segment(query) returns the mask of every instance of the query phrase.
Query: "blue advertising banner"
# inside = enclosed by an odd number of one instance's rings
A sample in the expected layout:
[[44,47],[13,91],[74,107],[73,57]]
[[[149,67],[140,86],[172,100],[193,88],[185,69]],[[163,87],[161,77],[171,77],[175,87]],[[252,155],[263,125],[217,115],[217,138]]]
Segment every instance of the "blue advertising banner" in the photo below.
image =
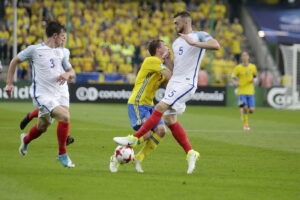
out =
[[291,9],[274,7],[271,8],[269,7],[249,6],[248,8],[250,12],[260,31],[260,36],[263,36],[268,41],[283,43],[300,43],[300,8],[295,9],[295,8]]

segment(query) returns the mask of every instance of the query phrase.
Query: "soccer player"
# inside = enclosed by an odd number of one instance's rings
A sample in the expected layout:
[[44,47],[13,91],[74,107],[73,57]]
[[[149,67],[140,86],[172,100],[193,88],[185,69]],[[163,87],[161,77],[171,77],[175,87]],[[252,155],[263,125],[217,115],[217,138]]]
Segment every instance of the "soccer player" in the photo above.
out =
[[141,137],[151,129],[160,121],[163,114],[165,115],[165,123],[170,129],[174,137],[187,154],[188,168],[187,173],[190,174],[194,171],[196,162],[200,155],[199,153],[192,149],[192,147],[185,131],[177,120],[177,114],[182,114],[185,110],[187,101],[191,99],[197,88],[198,73],[200,64],[206,49],[214,50],[218,50],[220,47],[219,43],[206,32],[196,32],[192,30],[192,21],[191,16],[188,12],[184,11],[176,14],[174,17],[174,21],[175,29],[179,36],[173,43],[172,47],[174,55],[174,60],[173,73],[171,78],[167,85],[167,86],[164,98],[155,106],[155,109],[149,118],[144,123],[142,127],[135,133],[126,137],[115,137],[114,141],[119,144],[124,145],[135,145]]
[[37,124],[33,126],[27,134],[23,133],[21,135],[21,144],[19,150],[20,155],[23,156],[27,155],[29,143],[40,136],[45,132],[55,118],[58,122],[57,128],[58,148],[58,159],[63,166],[68,167],[75,167],[66,151],[66,142],[70,125],[69,102],[69,95],[67,81],[73,80],[75,73],[69,61],[69,50],[62,47],[66,35],[64,26],[57,22],[50,22],[47,24],[46,31],[47,38],[44,43],[29,46],[12,59],[8,70],[7,83],[5,90],[10,98],[14,89],[13,81],[13,77],[18,63],[26,60],[30,60],[32,65],[32,72],[33,76],[32,80],[33,98],[33,103],[39,110],[39,115]]
[[257,74],[257,70],[255,65],[249,62],[250,57],[249,56],[248,52],[243,51],[241,58],[242,62],[242,63],[236,66],[233,71],[232,76],[233,80],[233,84],[238,87],[237,89],[237,93],[239,96],[239,103],[238,101],[239,106],[242,110],[243,129],[246,130],[250,130],[250,127],[248,121],[248,113],[254,113],[255,107],[254,86],[254,82],[255,84]]
[[[35,110],[31,112],[26,114],[26,115],[22,120],[20,123],[20,129],[23,130],[33,118],[38,118],[39,112],[38,108],[37,110],[36,108]],[[66,143],[66,145],[69,145],[75,142],[74,137],[73,137],[69,135],[68,135]],[[66,43],[67,38],[65,36],[63,42],[62,46],[63,48],[65,41]],[[64,48],[65,51],[68,51],[68,49]]]
[[[146,119],[150,116],[154,109],[154,105],[153,101],[156,91],[160,85],[170,79],[171,75],[171,71],[162,63],[170,64],[170,53],[168,48],[164,41],[160,40],[154,40],[149,43],[148,50],[151,56],[145,58],[137,76],[132,93],[128,101],[128,113],[130,120],[131,125],[134,130],[138,131]],[[157,146],[165,135],[166,131],[165,128],[164,123],[161,119],[152,129],[153,133],[149,130],[146,134],[139,139],[139,143],[146,141],[140,152],[136,155],[134,160],[136,171],[143,174],[143,170],[141,164],[145,156],[149,155]],[[118,163],[116,159],[115,155],[112,155],[110,162],[110,172],[118,172]]]

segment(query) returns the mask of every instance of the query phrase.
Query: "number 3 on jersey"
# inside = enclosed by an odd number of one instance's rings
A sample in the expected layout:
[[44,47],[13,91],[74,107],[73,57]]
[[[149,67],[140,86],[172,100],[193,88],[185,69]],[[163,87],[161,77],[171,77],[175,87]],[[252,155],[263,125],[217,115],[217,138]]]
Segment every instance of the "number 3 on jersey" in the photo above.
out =
[[55,64],[54,59],[51,58],[50,61],[51,66],[49,67],[54,68],[55,66]]
[[181,47],[183,46],[179,47],[179,55],[182,55],[183,53],[183,47]]

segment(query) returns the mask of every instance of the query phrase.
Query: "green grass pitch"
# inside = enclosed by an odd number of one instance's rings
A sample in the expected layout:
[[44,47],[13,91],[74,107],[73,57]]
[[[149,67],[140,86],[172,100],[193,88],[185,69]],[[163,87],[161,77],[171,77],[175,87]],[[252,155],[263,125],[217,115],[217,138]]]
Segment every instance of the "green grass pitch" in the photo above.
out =
[[[201,158],[193,175],[186,175],[187,165],[184,152],[169,132],[156,151],[143,161],[144,174],[136,173],[132,164],[121,166],[119,172],[114,174],[109,172],[109,158],[116,146],[112,140],[113,136],[124,136],[133,132],[130,128],[126,105],[104,104],[71,104],[71,135],[75,137],[75,143],[68,147],[69,154],[76,165],[75,169],[68,169],[61,166],[56,159],[57,150],[56,131],[56,122],[51,126],[45,134],[30,144],[28,156],[22,157],[18,153],[20,129],[19,124],[25,113],[33,110],[32,103],[6,103],[0,102],[0,200],[91,200],[95,199],[108,200],[122,199],[139,200],[199,200],[203,199],[212,200],[300,200],[300,111],[275,110],[268,108],[257,108],[257,112],[250,116],[251,131],[243,131],[238,108],[226,107],[202,107],[188,106],[185,114],[179,117],[179,121],[187,131],[193,147],[201,153]],[[33,122],[26,128],[26,132],[32,126]]]

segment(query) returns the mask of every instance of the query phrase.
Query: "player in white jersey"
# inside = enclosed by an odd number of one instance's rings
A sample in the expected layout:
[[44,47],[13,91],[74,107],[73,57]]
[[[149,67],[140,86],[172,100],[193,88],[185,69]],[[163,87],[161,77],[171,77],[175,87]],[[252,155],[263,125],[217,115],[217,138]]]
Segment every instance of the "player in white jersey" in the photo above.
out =
[[64,167],[75,167],[66,151],[66,141],[68,136],[70,124],[69,103],[69,95],[67,82],[74,78],[75,74],[69,61],[69,50],[62,47],[66,34],[63,26],[57,22],[49,22],[46,28],[47,39],[41,44],[29,46],[12,59],[8,70],[7,83],[5,90],[10,98],[14,87],[13,84],[13,77],[18,63],[26,60],[30,60],[32,67],[32,79],[33,103],[39,110],[39,116],[37,124],[30,129],[29,134],[21,133],[21,144],[18,152],[24,157],[27,153],[29,143],[40,136],[45,131],[55,118],[58,122],[57,130],[58,146],[58,159]]
[[[30,122],[32,120],[35,118],[38,118],[39,114],[39,109],[36,108],[36,109],[31,112],[27,113],[20,123],[20,129],[23,130]],[[70,135],[68,135],[66,143],[67,146],[73,143],[74,143],[75,139]],[[69,54],[70,54],[68,49],[64,48],[64,50],[66,53],[68,58],[66,59],[69,60]],[[67,39],[65,36],[62,46],[63,47]],[[66,34],[65,35],[66,37]]]
[[[174,17],[174,21],[175,29],[179,36],[174,42],[172,46],[174,57],[173,74],[167,86],[164,98],[157,104],[152,114],[143,125],[135,134],[124,137],[115,137],[114,141],[119,144],[124,145],[129,145],[134,146],[140,138],[159,122],[163,114],[165,114],[165,123],[170,129],[174,137],[187,154],[188,168],[187,173],[190,174],[194,171],[196,162],[201,154],[193,150],[186,133],[177,120],[177,114],[182,114],[185,110],[187,101],[191,99],[197,88],[197,82],[199,67],[202,59],[205,53],[205,49],[218,50],[220,47],[219,43],[206,32],[194,32],[192,29],[192,20],[190,14],[185,11],[176,14]],[[171,61],[169,58],[169,64]]]

